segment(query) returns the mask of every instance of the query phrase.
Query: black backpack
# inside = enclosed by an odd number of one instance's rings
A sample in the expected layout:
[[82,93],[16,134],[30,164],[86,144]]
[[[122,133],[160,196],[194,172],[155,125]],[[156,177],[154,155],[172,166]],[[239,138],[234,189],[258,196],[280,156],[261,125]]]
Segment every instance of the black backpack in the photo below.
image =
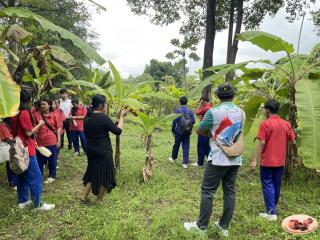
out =
[[190,135],[192,132],[193,127],[193,123],[191,118],[189,114],[188,115],[189,110],[185,111],[187,112],[182,112],[181,120],[180,123],[179,134],[182,135]]

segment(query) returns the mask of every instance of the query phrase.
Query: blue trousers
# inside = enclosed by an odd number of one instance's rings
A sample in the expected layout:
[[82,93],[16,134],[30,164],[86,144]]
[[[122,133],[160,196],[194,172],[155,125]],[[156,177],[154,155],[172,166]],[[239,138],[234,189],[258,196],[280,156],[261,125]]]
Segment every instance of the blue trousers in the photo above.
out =
[[188,164],[189,160],[189,153],[190,139],[190,135],[186,135],[182,136],[178,134],[175,134],[175,142],[173,146],[172,153],[172,157],[175,161],[177,159],[179,151],[180,146],[182,143],[183,155],[183,164]]
[[56,170],[57,164],[58,150],[56,146],[54,145],[52,146],[45,146],[51,151],[52,155],[50,157],[46,157],[44,156],[37,150],[37,158],[40,171],[43,176],[43,171],[44,165],[48,162],[49,173],[49,177],[55,179],[56,177]]
[[10,186],[11,187],[13,187],[17,186],[17,175],[12,171],[10,167],[9,162],[6,162],[6,169],[8,182]]
[[81,145],[82,147],[84,152],[86,153],[87,152],[86,145],[87,145],[85,136],[84,131],[71,131],[72,138],[75,151],[76,152],[80,152],[79,139],[80,137]]
[[265,167],[261,166],[260,169],[260,174],[262,186],[263,193],[266,209],[266,213],[272,214],[277,214],[277,210],[276,208],[280,195],[281,184],[282,176],[284,171],[284,167]]
[[22,174],[19,174],[17,178],[17,183],[18,201],[19,203],[23,203],[28,201],[29,199],[29,192],[31,193],[31,197],[33,201],[34,205],[34,207],[38,207],[40,203],[41,199],[42,187],[42,176],[37,162],[37,158],[35,156],[29,158],[30,160],[28,169]]
[[210,145],[210,138],[206,136],[204,136],[198,135],[197,151],[198,155],[198,162],[197,162],[199,166],[202,166],[204,162],[204,158],[208,156],[211,150]]

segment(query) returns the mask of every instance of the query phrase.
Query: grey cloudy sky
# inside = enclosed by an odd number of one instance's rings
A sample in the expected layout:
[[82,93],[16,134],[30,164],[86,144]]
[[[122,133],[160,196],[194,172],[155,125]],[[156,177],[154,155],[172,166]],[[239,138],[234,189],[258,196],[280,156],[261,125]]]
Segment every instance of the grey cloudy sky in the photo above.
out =
[[[95,0],[99,3],[107,8],[107,12],[94,13],[93,18],[92,26],[95,30],[100,35],[98,40],[100,44],[99,53],[107,59],[112,61],[124,77],[131,75],[135,76],[142,73],[146,64],[152,59],[167,60],[164,55],[174,49],[170,43],[171,38],[178,37],[179,28],[179,24],[174,24],[163,27],[152,25],[146,16],[137,16],[132,13],[127,5],[125,0]],[[286,22],[284,11],[280,11],[275,17],[266,17],[261,26],[260,30],[278,35],[287,41],[297,46],[298,36],[301,21],[293,23]],[[270,59],[275,60],[283,55],[263,51],[248,43],[240,43],[237,58],[237,62],[259,59]],[[312,20],[307,17],[303,28],[300,52],[307,53],[316,43],[320,42],[320,38],[316,35]],[[214,57],[214,65],[225,63],[226,55],[227,31],[216,34]],[[199,63],[190,63],[191,73],[201,66],[201,60]],[[203,55],[203,41],[198,48],[199,57]]]

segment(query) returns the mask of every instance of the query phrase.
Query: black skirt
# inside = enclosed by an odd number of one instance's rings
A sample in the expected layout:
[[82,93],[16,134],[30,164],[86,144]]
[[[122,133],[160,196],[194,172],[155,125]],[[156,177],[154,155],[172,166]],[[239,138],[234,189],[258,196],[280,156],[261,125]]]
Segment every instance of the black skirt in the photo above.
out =
[[106,188],[109,194],[116,185],[115,170],[113,160],[113,154],[111,142],[109,136],[108,138],[98,139],[93,140],[89,139],[87,141],[87,152],[88,164],[87,169],[84,175],[83,180],[84,186],[91,181],[92,188],[92,192],[94,195],[98,195],[102,185]]

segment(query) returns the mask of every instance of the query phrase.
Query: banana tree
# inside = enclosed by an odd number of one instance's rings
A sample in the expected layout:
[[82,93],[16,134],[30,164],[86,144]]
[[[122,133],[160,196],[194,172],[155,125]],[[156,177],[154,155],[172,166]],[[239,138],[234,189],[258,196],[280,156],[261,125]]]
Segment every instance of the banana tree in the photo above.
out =
[[[117,117],[119,117],[121,112],[125,108],[130,108],[134,110],[141,110],[145,108],[145,104],[141,102],[138,98],[139,89],[145,86],[147,83],[132,84],[130,85],[125,83],[120,76],[120,74],[111,61],[109,61],[109,66],[113,76],[114,82],[112,96],[111,100],[112,104],[113,110]],[[121,156],[120,147],[120,136],[116,136],[116,140],[115,161],[115,165],[118,170],[120,169],[120,154]]]
[[[320,103],[318,100],[318,94],[320,79],[320,44],[317,44],[308,55],[304,54],[294,54],[294,49],[293,45],[274,35],[259,31],[249,31],[240,34],[237,38],[241,41],[247,41],[267,51],[276,52],[282,52],[287,55],[275,63],[264,62],[273,68],[267,71],[270,77],[288,86],[288,95],[290,103],[289,110],[289,120],[293,128],[297,130],[298,126],[302,129],[301,144],[301,151],[303,158],[303,162],[306,167],[320,169],[320,163],[319,159],[320,151],[319,147],[320,141],[319,128],[320,130],[320,124],[318,119],[319,115]],[[290,175],[292,166],[296,163],[297,155],[297,148],[296,144],[289,145],[289,158],[287,162],[287,174]]]
[[146,139],[145,145],[146,147],[146,156],[145,165],[142,170],[143,172],[143,178],[145,182],[146,182],[150,181],[152,174],[152,170],[154,158],[152,152],[152,135],[157,128],[165,126],[166,123],[170,122],[180,116],[176,114],[164,115],[160,115],[162,116],[152,114],[148,115],[144,113],[140,112],[136,112],[137,117],[139,125],[140,125],[143,131],[143,133]]
[[18,111],[20,95],[20,86],[14,82],[8,70],[7,64],[5,63],[5,59],[3,55],[0,52],[0,118],[10,117],[15,115]]

